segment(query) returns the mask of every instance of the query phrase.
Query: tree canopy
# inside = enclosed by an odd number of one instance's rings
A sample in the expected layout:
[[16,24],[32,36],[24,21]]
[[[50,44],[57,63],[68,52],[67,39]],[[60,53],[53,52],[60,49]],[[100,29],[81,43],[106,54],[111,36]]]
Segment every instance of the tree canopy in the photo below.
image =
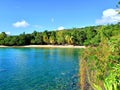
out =
[[47,30],[43,32],[39,32],[35,31],[33,33],[29,34],[25,34],[25,32],[22,33],[22,34],[14,36],[8,35],[4,32],[3,31],[0,35],[0,45],[14,46],[29,45],[49,45],[47,44],[56,45],[76,45],[83,46],[81,45],[90,46],[95,46],[99,45],[99,44],[106,36],[109,40],[110,38],[110,37],[115,35],[118,34],[119,36],[120,32],[120,29],[119,31],[120,26],[119,22],[118,24],[105,25],[97,26],[91,26],[83,28],[77,28],[61,30],[53,31],[47,31]]

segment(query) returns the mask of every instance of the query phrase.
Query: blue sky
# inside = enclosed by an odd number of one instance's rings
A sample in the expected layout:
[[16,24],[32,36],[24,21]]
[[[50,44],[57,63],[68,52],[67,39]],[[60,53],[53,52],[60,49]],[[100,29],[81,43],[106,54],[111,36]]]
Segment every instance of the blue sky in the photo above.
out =
[[[0,0],[0,32],[6,32],[6,33],[14,35],[19,34],[24,32],[28,33],[32,33],[34,30],[38,31],[51,30],[55,30],[67,28],[82,27],[86,26],[95,25],[101,24],[118,22],[120,20],[120,16],[115,13],[114,10],[115,12],[116,5],[119,0]],[[111,15],[112,17],[113,18],[117,20],[115,20],[111,19]]]

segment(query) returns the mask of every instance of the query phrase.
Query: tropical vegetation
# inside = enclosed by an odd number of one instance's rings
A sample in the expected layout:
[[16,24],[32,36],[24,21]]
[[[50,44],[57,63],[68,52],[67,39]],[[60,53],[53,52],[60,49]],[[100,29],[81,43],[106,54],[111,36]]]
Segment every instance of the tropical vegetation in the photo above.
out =
[[81,58],[82,58],[81,62],[80,63],[80,78],[81,76],[80,82],[81,86],[81,90],[120,90],[120,22],[116,24],[101,25],[95,26],[90,26],[82,28],[65,29],[63,30],[49,31],[45,30],[44,32],[39,32],[35,31],[31,34],[27,34],[23,33],[19,35],[8,35],[4,32],[3,31],[0,35],[0,45],[13,46],[32,45],[77,45],[82,46],[82,45],[86,46],[86,48],[83,53]]
[[[90,40],[88,41],[90,42],[89,47],[86,48],[83,53],[82,58],[80,65],[80,71],[81,81],[80,79],[81,89],[84,90],[120,90],[120,23],[119,23],[115,25],[100,26],[100,30],[98,30],[96,35]],[[120,5],[120,2],[119,3]]]
[[40,32],[34,31],[33,33],[29,34],[25,34],[25,32],[21,33],[23,34],[17,35],[8,35],[4,32],[0,33],[0,45],[13,46],[31,45],[49,45],[47,44],[52,45],[77,45],[81,46],[85,45],[86,46],[91,46],[89,45],[95,46],[99,45],[99,44],[101,41],[100,36],[101,38],[101,32],[105,31],[104,34],[105,35],[109,38],[114,35],[118,34],[118,31],[120,27],[120,23],[116,24],[106,25],[102,26],[104,25],[94,26],[90,26],[83,28],[78,28],[68,29],[62,30],[50,31],[45,30],[44,32]]

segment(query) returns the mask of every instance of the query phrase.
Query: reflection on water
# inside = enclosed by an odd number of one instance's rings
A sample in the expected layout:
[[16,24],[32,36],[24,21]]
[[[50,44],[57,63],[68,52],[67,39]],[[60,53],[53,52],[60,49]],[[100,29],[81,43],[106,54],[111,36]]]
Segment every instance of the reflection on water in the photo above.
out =
[[77,49],[55,49],[31,48],[0,48],[0,90],[79,90],[79,76],[78,78],[79,70],[79,50]]

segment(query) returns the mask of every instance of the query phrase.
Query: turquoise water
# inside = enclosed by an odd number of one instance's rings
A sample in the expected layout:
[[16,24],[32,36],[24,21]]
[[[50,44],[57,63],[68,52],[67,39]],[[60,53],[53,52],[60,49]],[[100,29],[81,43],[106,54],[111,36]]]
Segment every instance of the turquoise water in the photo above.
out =
[[0,90],[79,90],[79,78],[78,76],[79,72],[79,49],[49,49],[41,48],[0,48]]

